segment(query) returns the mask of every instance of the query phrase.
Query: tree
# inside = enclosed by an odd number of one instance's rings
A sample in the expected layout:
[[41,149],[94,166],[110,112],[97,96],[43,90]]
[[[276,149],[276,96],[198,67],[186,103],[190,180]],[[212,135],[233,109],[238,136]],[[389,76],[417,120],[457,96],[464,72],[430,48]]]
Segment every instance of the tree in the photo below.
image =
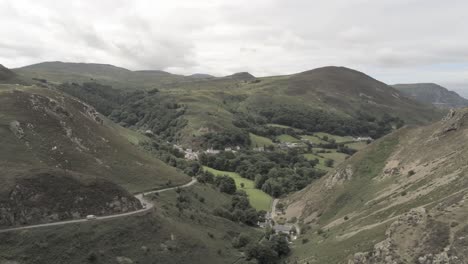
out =
[[279,210],[277,211],[283,212],[284,210],[284,204],[279,202],[276,204],[276,210]]
[[249,259],[254,258],[258,261],[259,264],[270,264],[277,263],[278,259],[278,254],[272,249],[270,244],[265,243],[261,243],[263,244],[256,244],[249,247],[247,251],[247,256]]
[[245,246],[250,243],[251,240],[249,236],[245,233],[241,233],[236,237],[234,238],[232,243],[234,248],[240,248]]
[[330,159],[326,159],[325,162],[325,166],[329,167],[333,167],[334,163],[334,160]]
[[276,252],[278,255],[279,256],[287,256],[290,252],[290,250],[288,242],[285,236],[283,235],[276,235],[272,237],[270,241],[272,243],[272,247]]
[[230,194],[234,194],[236,192],[236,188],[235,181],[231,178],[229,176],[223,175],[225,176],[220,176],[215,178],[215,183],[218,187],[220,191],[226,193]]
[[245,187],[245,185],[242,181],[242,183],[240,183],[240,187],[243,188]]

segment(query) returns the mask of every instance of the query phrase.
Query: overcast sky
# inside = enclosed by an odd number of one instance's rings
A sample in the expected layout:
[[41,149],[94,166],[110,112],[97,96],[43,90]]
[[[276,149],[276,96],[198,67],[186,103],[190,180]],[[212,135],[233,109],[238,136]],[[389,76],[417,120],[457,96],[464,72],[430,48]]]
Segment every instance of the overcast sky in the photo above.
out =
[[468,28],[466,19],[468,8],[468,0],[228,0],[211,1],[207,0],[172,0],[168,1],[144,0],[66,0],[0,0],[0,64],[13,68],[44,61],[92,62],[113,64],[135,70],[144,69],[158,69],[180,74],[203,73],[223,75],[246,70],[257,76],[294,73],[322,66],[333,65],[345,66],[357,69],[387,83],[426,82],[437,82],[454,89],[468,88]]

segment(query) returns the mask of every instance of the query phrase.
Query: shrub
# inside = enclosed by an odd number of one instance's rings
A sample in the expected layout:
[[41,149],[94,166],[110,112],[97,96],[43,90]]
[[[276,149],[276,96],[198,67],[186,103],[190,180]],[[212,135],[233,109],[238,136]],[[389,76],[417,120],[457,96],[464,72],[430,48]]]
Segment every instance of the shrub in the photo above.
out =
[[333,167],[334,161],[335,160],[330,159],[326,159],[325,162],[325,166],[329,167]]
[[412,176],[416,173],[415,172],[414,170],[410,170],[409,172],[408,170],[408,176]]
[[303,238],[302,240],[302,244],[305,244],[309,242],[309,239],[307,238]]

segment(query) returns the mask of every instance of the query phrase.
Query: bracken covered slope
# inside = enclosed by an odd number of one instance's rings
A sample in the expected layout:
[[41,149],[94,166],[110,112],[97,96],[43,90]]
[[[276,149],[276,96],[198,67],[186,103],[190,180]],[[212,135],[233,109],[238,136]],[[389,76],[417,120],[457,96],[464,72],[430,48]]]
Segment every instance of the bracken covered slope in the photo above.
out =
[[468,259],[467,247],[468,243],[468,143],[468,108],[451,112],[441,121],[428,126],[415,128],[404,128],[375,142],[353,156],[336,169],[308,187],[284,200],[288,204],[287,213],[289,217],[297,216],[303,224],[304,236],[311,242],[297,243],[293,255],[303,263],[365,263],[466,263]]
[[112,123],[102,116],[92,107],[68,95],[50,89],[33,86],[29,87],[14,85],[1,85],[0,90],[0,135],[2,148],[0,150],[0,165],[3,169],[1,190],[10,186],[10,180],[15,178],[15,173],[21,173],[36,168],[58,168],[65,171],[74,171],[84,174],[98,176],[114,182],[133,192],[137,192],[149,189],[165,187],[168,183],[175,185],[190,181],[188,177],[172,168],[135,146],[140,139],[145,140],[142,136]]

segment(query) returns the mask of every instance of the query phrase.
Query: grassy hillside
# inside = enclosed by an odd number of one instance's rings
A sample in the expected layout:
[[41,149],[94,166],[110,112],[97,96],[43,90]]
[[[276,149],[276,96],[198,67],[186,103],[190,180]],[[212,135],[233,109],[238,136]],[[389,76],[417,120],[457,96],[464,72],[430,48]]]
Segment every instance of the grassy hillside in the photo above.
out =
[[312,261],[319,263],[345,263],[349,260],[353,263],[379,263],[390,260],[400,263],[414,263],[418,258],[439,255],[442,249],[448,246],[452,249],[447,261],[454,256],[462,260],[468,260],[468,253],[464,251],[458,239],[467,234],[468,212],[463,208],[468,194],[468,182],[465,176],[468,171],[466,164],[468,149],[466,142],[468,113],[466,109],[451,114],[443,121],[424,127],[402,129],[373,143],[348,159],[337,168],[305,189],[286,199],[288,217],[298,217],[304,231],[303,240],[296,242],[293,255],[303,262]]
[[2,179],[7,187],[18,172],[26,173],[29,169],[38,168],[57,168],[67,171],[75,171],[85,174],[98,176],[116,183],[133,192],[139,192],[145,190],[180,184],[189,181],[188,177],[151,156],[131,143],[129,139],[134,142],[139,139],[134,133],[112,123],[100,114],[96,112],[94,108],[62,93],[44,88],[2,85],[0,89],[0,135],[2,139],[2,147],[0,151],[0,164],[4,171]]
[[[241,252],[233,247],[232,242],[240,233],[247,234],[251,241],[257,241],[263,233],[255,229],[247,226],[242,226],[228,220],[212,215],[212,209],[231,202],[229,196],[222,194],[208,186],[194,186],[179,193],[175,191],[162,193],[158,196],[151,197],[155,203],[155,208],[151,212],[141,215],[91,223],[89,222],[77,224],[30,230],[26,232],[0,233],[0,262],[15,261],[22,263],[68,263],[72,264],[77,263],[151,263],[156,260],[162,263],[233,263],[241,258]],[[178,197],[183,197],[182,210],[177,209]]]
[[[305,129],[308,133],[325,132],[343,136],[353,135],[378,137],[401,125],[403,121],[407,123],[423,123],[439,118],[442,114],[430,106],[414,102],[403,95],[397,90],[362,73],[342,67],[325,67],[293,75],[257,78],[247,73],[242,73],[220,78],[199,78],[187,77],[156,71],[135,72],[109,65],[49,62],[16,69],[15,72],[28,78],[44,78],[53,82],[95,82],[107,85],[126,91],[142,89],[148,91],[159,88],[159,99],[167,104],[176,104],[184,111],[172,118],[178,125],[177,131],[164,132],[168,140],[192,147],[252,145],[249,133],[265,137],[265,131],[291,128],[294,133]],[[117,114],[126,113],[122,120],[128,120],[132,123],[124,122],[124,125],[141,129],[155,128],[153,116],[155,112],[137,100],[133,101],[129,98],[122,108],[117,107],[123,103],[115,104],[110,111],[117,110]],[[81,99],[85,100],[90,95],[82,95]],[[94,102],[95,108],[100,103]]]
[[459,108],[468,107],[468,100],[462,97],[455,92],[449,90],[439,85],[432,83],[416,83],[414,84],[401,84],[393,85],[393,87],[400,91],[406,96],[420,102],[428,104],[432,104],[437,107],[442,109]]

